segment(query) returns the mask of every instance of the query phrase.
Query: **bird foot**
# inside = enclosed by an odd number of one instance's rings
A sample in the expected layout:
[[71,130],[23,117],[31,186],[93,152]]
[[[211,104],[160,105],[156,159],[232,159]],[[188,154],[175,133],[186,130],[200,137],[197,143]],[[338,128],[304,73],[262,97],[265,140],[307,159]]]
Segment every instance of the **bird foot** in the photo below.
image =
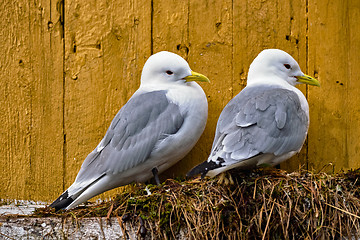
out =
[[220,184],[229,185],[233,185],[234,183],[234,182],[230,173],[226,172],[222,173],[221,173],[218,178],[218,183]]

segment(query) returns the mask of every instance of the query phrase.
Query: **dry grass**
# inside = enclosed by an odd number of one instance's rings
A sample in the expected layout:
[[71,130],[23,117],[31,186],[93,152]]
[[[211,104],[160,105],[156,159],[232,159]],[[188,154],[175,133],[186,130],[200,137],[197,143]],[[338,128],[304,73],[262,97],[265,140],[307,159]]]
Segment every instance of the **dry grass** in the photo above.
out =
[[280,170],[261,170],[250,173],[237,173],[232,175],[235,184],[230,185],[220,184],[217,178],[213,179],[182,181],[168,180],[160,186],[147,185],[152,194],[147,196],[144,185],[133,185],[124,192],[116,197],[113,201],[94,206],[81,207],[69,212],[54,213],[51,209],[39,209],[33,216],[52,216],[71,217],[75,219],[93,216],[117,217],[120,225],[124,230],[124,225],[129,224],[141,234],[147,238],[162,239],[178,239],[180,235],[189,239],[323,239],[360,238],[360,170],[334,175],[328,175],[324,173],[315,174],[303,171],[289,174]]

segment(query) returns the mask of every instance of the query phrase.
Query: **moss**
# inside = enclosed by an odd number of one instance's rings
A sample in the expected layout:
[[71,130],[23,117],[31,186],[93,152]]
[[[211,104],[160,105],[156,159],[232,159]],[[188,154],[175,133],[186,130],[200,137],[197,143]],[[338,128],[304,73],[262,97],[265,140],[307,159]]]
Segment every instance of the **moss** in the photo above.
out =
[[235,183],[231,185],[220,184],[217,179],[169,180],[165,181],[161,186],[146,185],[152,195],[148,195],[144,185],[131,185],[111,201],[97,205],[88,205],[84,207],[80,207],[72,211],[55,213],[52,209],[46,208],[37,210],[33,217],[47,216],[70,217],[74,219],[95,216],[113,216],[122,217],[124,224],[138,225],[143,221],[148,230],[147,234],[159,239],[166,238],[177,239],[180,229],[184,229],[187,238],[200,239],[214,238],[219,239],[257,239],[263,237],[277,239],[300,238],[348,238],[352,236],[359,237],[360,227],[359,223],[360,209],[360,180],[360,170],[355,170],[331,176],[324,173],[315,174],[304,171],[289,174],[280,170],[258,170],[250,173],[232,172],[232,177]]

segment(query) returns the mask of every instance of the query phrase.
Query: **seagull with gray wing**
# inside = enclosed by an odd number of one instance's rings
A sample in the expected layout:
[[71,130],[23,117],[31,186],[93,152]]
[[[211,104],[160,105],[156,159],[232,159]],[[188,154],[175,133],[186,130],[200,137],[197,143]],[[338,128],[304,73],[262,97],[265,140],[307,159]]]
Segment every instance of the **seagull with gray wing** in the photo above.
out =
[[307,135],[309,124],[309,106],[304,94],[294,86],[302,83],[310,85],[321,86],[317,80],[304,74],[295,60],[286,52],[276,49],[268,49],[261,52],[250,65],[246,87],[225,106],[218,120],[214,141],[210,155],[206,161],[198,165],[188,172],[187,176],[199,175],[213,177],[221,173],[234,168],[247,169],[265,166],[274,166],[288,159],[300,151]]
[[57,209],[71,209],[95,196],[111,189],[135,182],[144,182],[169,168],[186,155],[194,146],[205,128],[208,112],[207,99],[203,89],[194,81],[209,82],[208,78],[201,74],[192,71],[184,59],[173,53],[163,51],[150,56],[143,68],[140,87],[129,100],[120,110],[113,120],[104,137],[95,149],[86,157],[74,182],[63,194],[49,206]]

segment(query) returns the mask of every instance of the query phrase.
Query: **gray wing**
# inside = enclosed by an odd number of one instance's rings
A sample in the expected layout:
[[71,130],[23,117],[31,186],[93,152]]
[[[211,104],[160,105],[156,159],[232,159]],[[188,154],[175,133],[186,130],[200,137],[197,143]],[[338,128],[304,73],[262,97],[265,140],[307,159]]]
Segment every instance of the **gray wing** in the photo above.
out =
[[181,114],[177,105],[169,102],[166,96],[166,91],[154,91],[133,96],[121,109],[114,118],[105,136],[95,150],[87,156],[79,172],[75,182],[87,184],[92,182],[109,172],[114,173],[120,173],[136,166],[144,162],[153,150],[157,142],[177,132],[183,124],[184,118]]
[[238,161],[250,158],[262,153],[272,153],[276,155],[280,155],[292,151],[296,151],[300,149],[306,136],[308,127],[308,115],[302,110],[300,100],[296,93],[289,90],[271,87],[247,87],[234,98],[229,103],[224,109],[219,118],[211,155],[210,159],[222,150],[221,158],[226,161],[231,160]]

